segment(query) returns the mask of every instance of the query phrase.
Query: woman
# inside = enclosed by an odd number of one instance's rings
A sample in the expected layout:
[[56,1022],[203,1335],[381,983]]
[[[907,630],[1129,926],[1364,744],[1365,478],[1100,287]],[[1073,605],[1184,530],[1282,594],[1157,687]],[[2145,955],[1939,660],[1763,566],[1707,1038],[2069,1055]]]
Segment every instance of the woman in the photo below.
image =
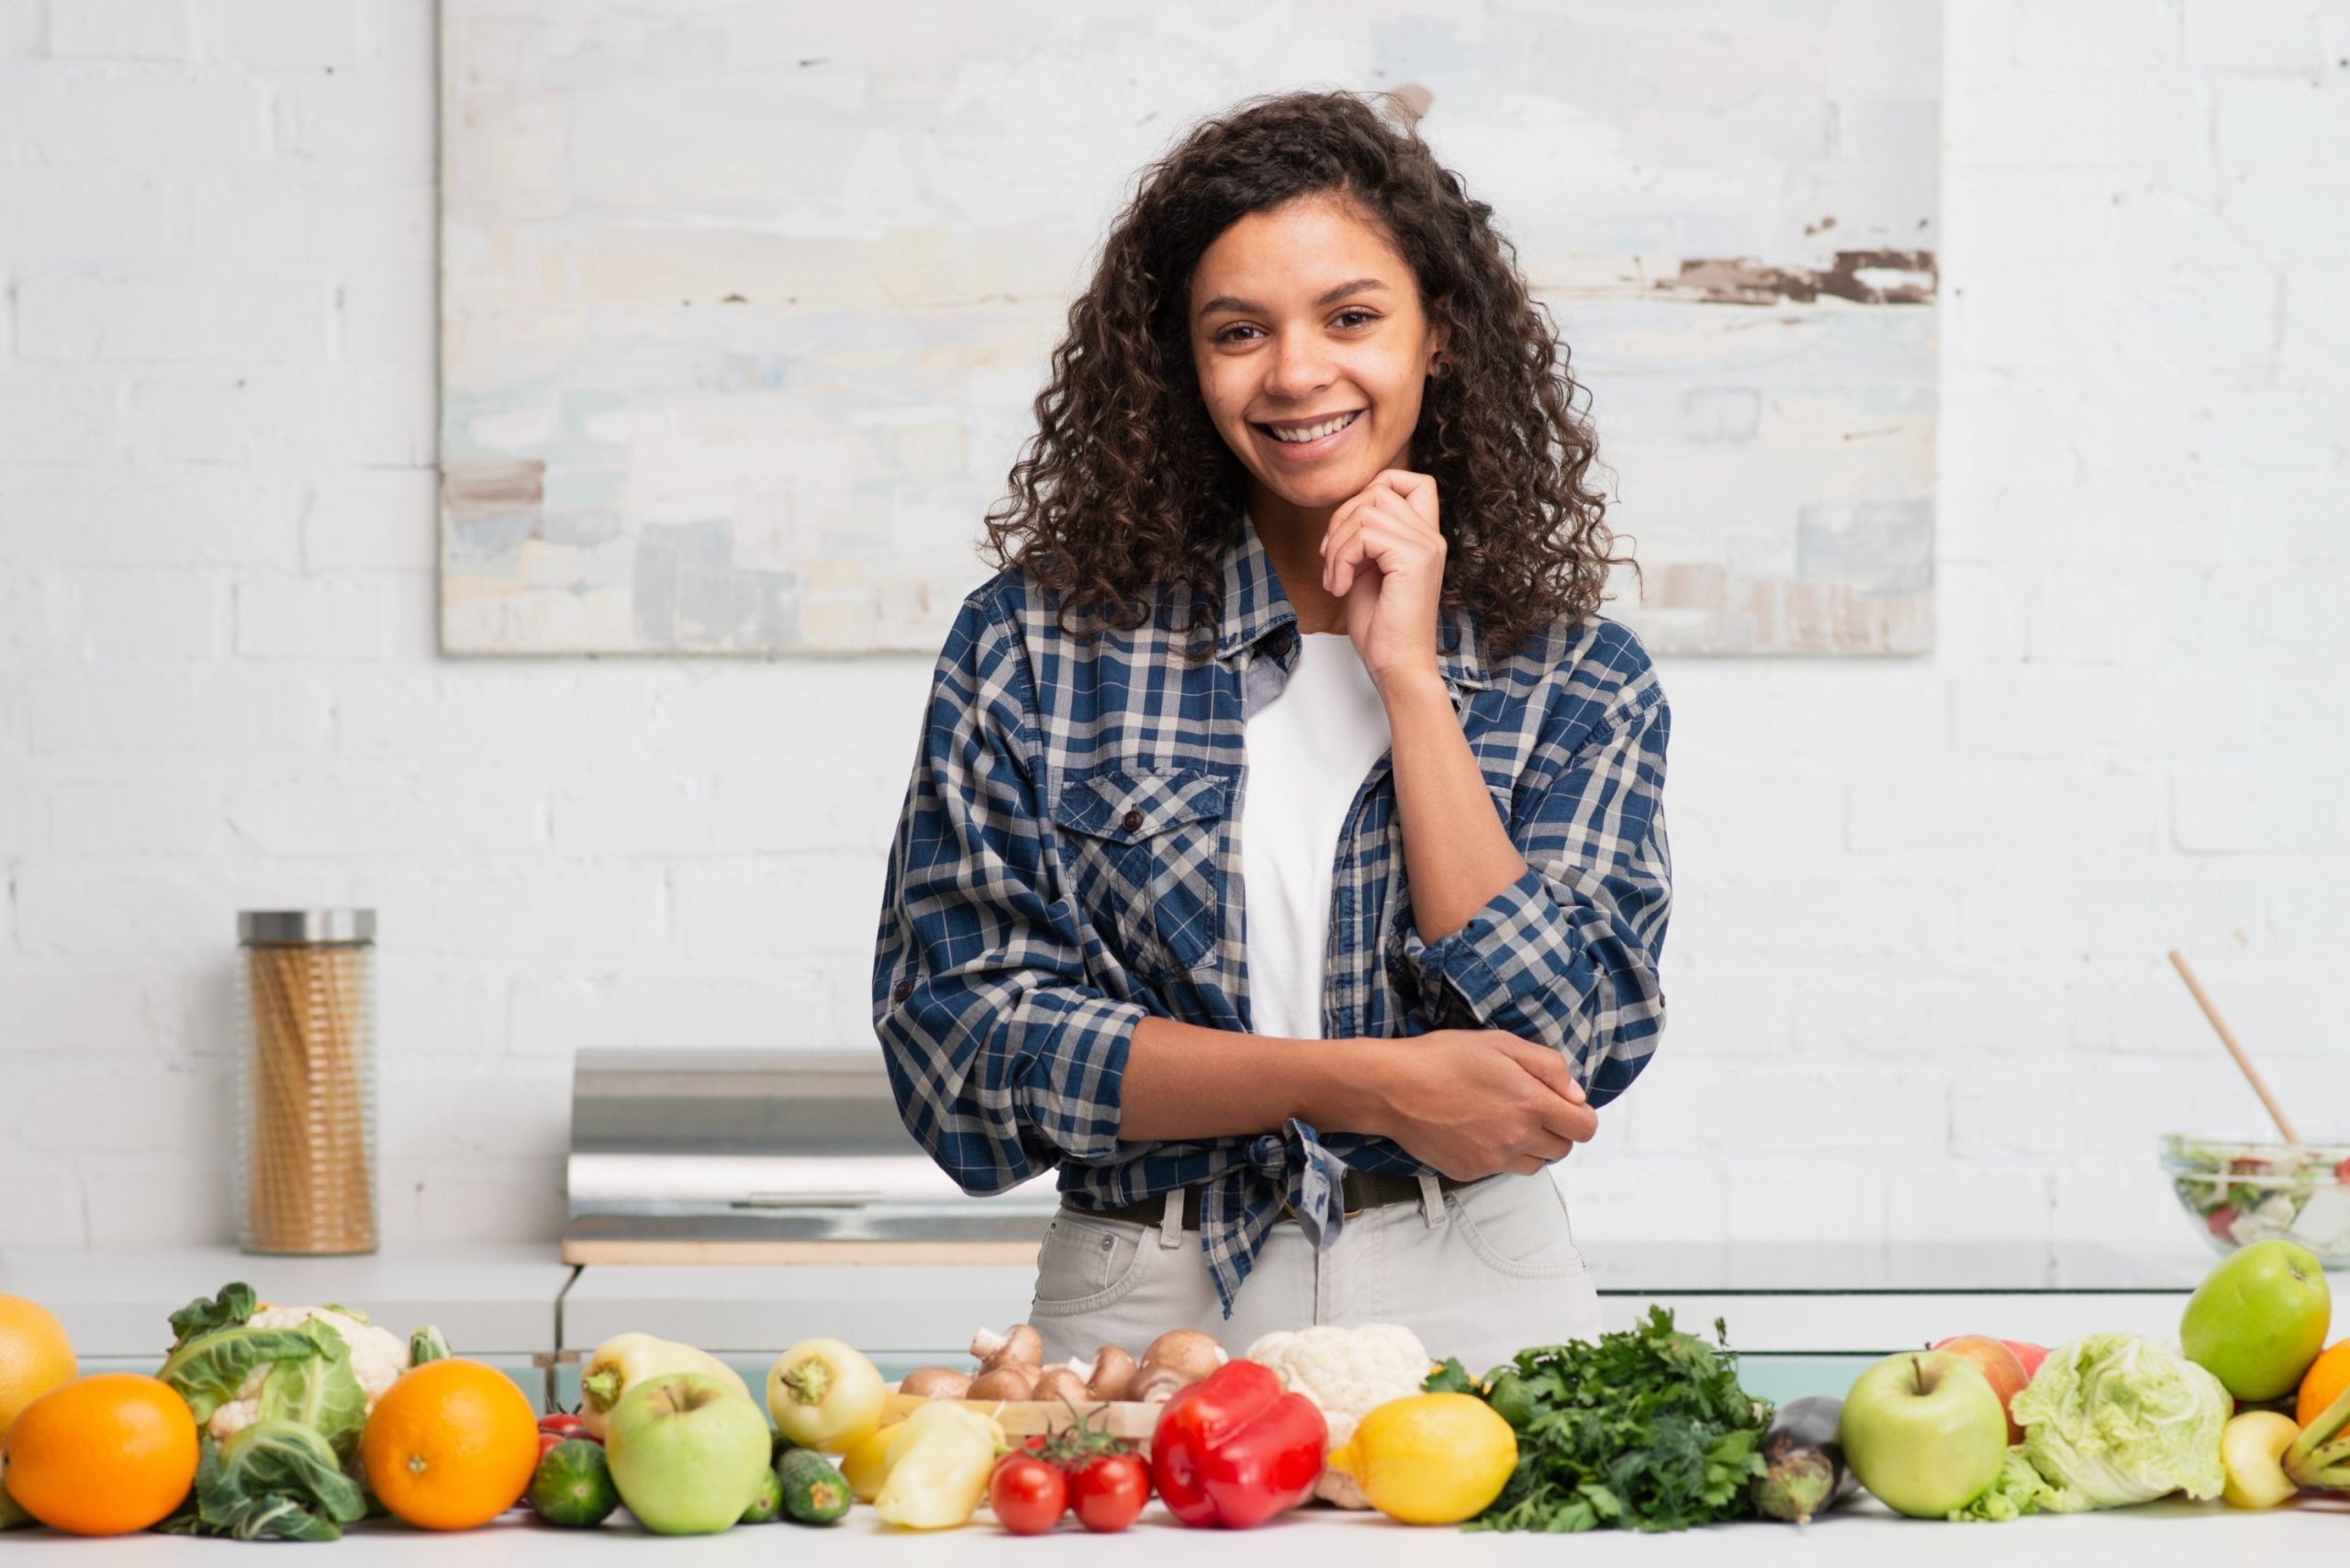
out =
[[1414,133],[1346,93],[1258,99],[1200,126],[1142,178],[1054,355],[1034,438],[988,528],[998,575],[967,598],[943,649],[886,886],[873,980],[876,1023],[905,1124],[967,1192],[997,1193],[1056,1167],[1064,1203],[1043,1247],[1031,1317],[1055,1359],[1196,1326],[1238,1354],[1260,1333],[1321,1323],[1400,1322],[1474,1369],[1599,1327],[1596,1300],[1550,1173],[1648,1060],[1663,1019],[1657,969],[1671,876],[1660,802],[1670,721],[1639,642],[1595,612],[1613,558],[1566,356],[1489,217]]

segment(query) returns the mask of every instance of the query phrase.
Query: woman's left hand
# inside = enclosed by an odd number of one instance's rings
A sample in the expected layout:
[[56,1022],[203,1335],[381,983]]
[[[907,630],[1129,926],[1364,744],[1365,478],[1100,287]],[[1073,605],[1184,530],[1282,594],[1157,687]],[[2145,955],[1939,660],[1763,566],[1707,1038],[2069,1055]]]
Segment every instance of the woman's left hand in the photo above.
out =
[[1383,693],[1392,681],[1437,677],[1436,632],[1447,544],[1440,532],[1437,485],[1429,476],[1403,470],[1385,470],[1334,512],[1322,543],[1324,588],[1345,600],[1348,633],[1367,670]]

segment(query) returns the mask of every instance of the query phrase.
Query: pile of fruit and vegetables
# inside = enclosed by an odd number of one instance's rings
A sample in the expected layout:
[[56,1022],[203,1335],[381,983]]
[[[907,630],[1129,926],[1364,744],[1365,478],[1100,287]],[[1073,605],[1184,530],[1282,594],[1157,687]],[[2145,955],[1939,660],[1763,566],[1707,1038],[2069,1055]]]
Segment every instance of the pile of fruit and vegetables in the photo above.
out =
[[480,1528],[516,1509],[551,1529],[598,1529],[620,1515],[655,1535],[706,1534],[775,1521],[823,1529],[863,1507],[890,1530],[1124,1531],[1155,1498],[1181,1526],[1248,1529],[1309,1506],[1374,1511],[1398,1523],[1503,1531],[1678,1530],[1742,1518],[1810,1523],[1863,1491],[1901,1515],[1964,1522],[2123,1507],[2174,1495],[2266,1509],[2305,1491],[2350,1491],[2350,1338],[2327,1348],[2331,1299],[2318,1260],[2293,1243],[2268,1240],[2224,1260],[2189,1299],[2176,1343],[2106,1332],[2052,1349],[1972,1334],[1884,1358],[1845,1391],[1773,1406],[1746,1393],[1719,1321],[1710,1341],[1679,1329],[1664,1309],[1595,1341],[1529,1348],[1478,1376],[1394,1325],[1268,1334],[1237,1355],[1192,1328],[1048,1366],[1033,1327],[979,1332],[967,1365],[920,1367],[892,1385],[859,1350],[835,1338],[806,1338],[778,1356],[759,1389],[700,1349],[632,1332],[607,1340],[582,1367],[580,1408],[541,1417],[504,1372],[456,1355],[432,1327],[399,1338],[349,1305],[273,1306],[237,1283],[178,1311],[156,1372],[81,1375],[62,1325],[32,1302],[0,1294],[0,1529],[33,1523],[90,1536],[148,1530],[250,1540],[330,1540],[371,1518],[432,1531]]

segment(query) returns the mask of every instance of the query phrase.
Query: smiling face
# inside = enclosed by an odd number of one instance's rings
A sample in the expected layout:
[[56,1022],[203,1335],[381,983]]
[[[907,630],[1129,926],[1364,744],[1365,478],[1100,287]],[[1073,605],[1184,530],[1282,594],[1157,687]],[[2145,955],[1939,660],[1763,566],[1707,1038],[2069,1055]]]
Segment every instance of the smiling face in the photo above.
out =
[[1190,286],[1191,338],[1199,385],[1214,427],[1249,472],[1252,510],[1261,524],[1281,511],[1323,515],[1360,491],[1383,468],[1406,467],[1426,379],[1444,345],[1445,330],[1427,320],[1411,267],[1380,231],[1338,197],[1316,196],[1243,218],[1220,235],[1202,256]]

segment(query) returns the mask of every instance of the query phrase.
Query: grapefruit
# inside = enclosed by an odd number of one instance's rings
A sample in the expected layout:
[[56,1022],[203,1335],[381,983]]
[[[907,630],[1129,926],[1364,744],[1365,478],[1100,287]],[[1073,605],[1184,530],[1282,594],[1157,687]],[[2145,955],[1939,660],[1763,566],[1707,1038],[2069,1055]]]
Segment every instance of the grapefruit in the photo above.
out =
[[19,1413],[39,1397],[76,1378],[78,1363],[63,1326],[48,1310],[21,1296],[0,1293],[0,1435],[5,1435]]

